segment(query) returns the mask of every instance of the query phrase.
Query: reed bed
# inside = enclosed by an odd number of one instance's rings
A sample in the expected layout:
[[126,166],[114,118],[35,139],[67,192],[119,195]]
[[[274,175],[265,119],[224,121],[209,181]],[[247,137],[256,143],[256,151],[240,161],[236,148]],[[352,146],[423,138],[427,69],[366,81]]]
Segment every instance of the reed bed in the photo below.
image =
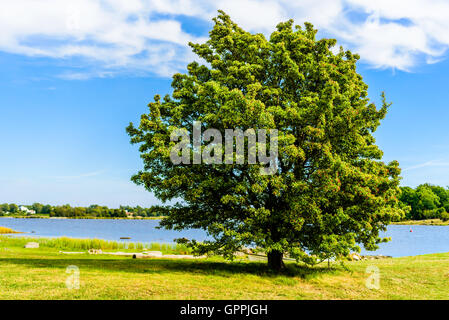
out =
[[192,251],[184,245],[180,244],[160,243],[126,242],[112,241],[100,239],[79,239],[66,237],[54,238],[42,238],[20,237],[14,237],[0,236],[0,246],[23,246],[28,242],[39,242],[40,247],[49,248],[53,248],[63,250],[73,250],[77,251],[81,250],[100,249],[103,251],[112,250],[110,251],[123,250],[148,251],[162,251],[163,253],[178,254],[188,254]]
[[0,234],[7,234],[22,233],[17,231],[16,231],[9,228],[4,227],[0,227]]

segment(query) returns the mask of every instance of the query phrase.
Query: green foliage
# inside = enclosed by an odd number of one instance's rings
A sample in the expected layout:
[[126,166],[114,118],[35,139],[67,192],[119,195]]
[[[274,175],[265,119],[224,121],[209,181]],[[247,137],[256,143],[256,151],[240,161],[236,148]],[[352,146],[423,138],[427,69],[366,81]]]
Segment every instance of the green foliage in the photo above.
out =
[[[149,105],[149,113],[142,115],[138,128],[131,123],[127,130],[133,143],[139,144],[145,169],[133,176],[132,180],[152,192],[162,201],[179,200],[161,225],[169,229],[203,228],[215,239],[204,243],[188,242],[199,253],[212,251],[232,258],[235,251],[248,244],[261,247],[278,260],[285,253],[312,264],[328,258],[344,256],[352,250],[359,250],[357,242],[372,250],[383,240],[378,235],[390,221],[402,218],[404,213],[398,204],[400,170],[398,162],[385,163],[372,135],[386,114],[389,105],[382,94],[383,104],[379,111],[367,97],[367,86],[356,71],[358,56],[342,49],[336,55],[330,50],[337,42],[333,39],[316,39],[316,30],[307,22],[304,28],[294,26],[292,20],[279,24],[268,40],[261,34],[252,34],[241,29],[221,10],[205,44],[190,44],[193,51],[208,64],[189,63],[187,74],[174,74],[172,83],[173,93],[162,98],[157,94]],[[279,144],[278,171],[273,175],[260,175],[259,165],[239,164],[186,164],[174,165],[170,160],[170,133],[177,129],[185,129],[191,133],[193,121],[201,121],[203,131],[210,128],[218,129],[224,135],[224,129],[279,129]]]
[[10,208],[9,204],[5,203],[6,204],[1,204],[0,207],[0,211],[4,212],[6,213],[10,211]]
[[43,205],[39,203],[34,203],[30,208],[30,209],[35,211],[37,213],[35,214],[39,214],[42,213],[43,209]]
[[19,208],[18,205],[14,204],[10,204],[9,207],[9,212],[14,213],[15,213],[19,212]]
[[139,206],[134,207],[126,206],[120,206],[120,209],[122,209],[127,211],[133,213],[134,216],[150,217],[154,217],[165,216],[169,214],[169,210],[166,208],[162,206],[153,206],[149,208],[143,208]]
[[448,221],[449,219],[449,213],[445,211],[443,211],[440,215],[440,217],[439,218],[443,221]]
[[121,209],[111,209],[107,207],[103,206],[92,205],[92,206],[86,208],[84,207],[72,207],[69,205],[65,205],[63,206],[58,206],[53,208],[50,213],[50,216],[61,217],[72,217],[77,218],[88,217],[119,218],[123,218],[127,216],[125,210]]
[[408,206],[411,210],[406,214],[405,219],[410,220],[414,220],[433,219],[438,218],[444,221],[445,217],[447,217],[447,212],[449,208],[449,190],[442,187],[425,183],[420,185],[414,189],[407,187],[401,187],[401,194],[399,198],[403,206]]

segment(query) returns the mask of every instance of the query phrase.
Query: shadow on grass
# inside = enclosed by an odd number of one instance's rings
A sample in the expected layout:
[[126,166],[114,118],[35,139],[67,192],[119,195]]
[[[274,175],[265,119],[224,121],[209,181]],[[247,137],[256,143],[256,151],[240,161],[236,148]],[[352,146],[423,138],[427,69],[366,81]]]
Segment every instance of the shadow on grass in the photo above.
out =
[[200,259],[196,260],[139,259],[99,259],[95,258],[91,259],[49,258],[45,259],[35,258],[0,258],[0,264],[12,264],[26,266],[33,268],[65,268],[70,265],[75,265],[82,269],[93,271],[123,272],[132,273],[155,273],[159,274],[176,272],[183,273],[190,273],[228,277],[232,275],[243,275],[247,274],[265,277],[275,277],[279,276],[294,277],[299,277],[303,279],[307,279],[314,278],[322,274],[329,274],[333,273],[338,269],[317,266],[313,267],[291,263],[287,264],[285,269],[279,273],[274,272],[268,269],[267,264],[263,262],[239,262],[213,261]]

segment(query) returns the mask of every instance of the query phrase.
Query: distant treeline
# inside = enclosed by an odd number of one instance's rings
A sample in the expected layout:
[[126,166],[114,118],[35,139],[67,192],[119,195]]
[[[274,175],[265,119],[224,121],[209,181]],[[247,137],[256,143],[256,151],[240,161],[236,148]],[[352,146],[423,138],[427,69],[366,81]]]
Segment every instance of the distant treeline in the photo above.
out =
[[[32,205],[20,206],[16,204],[0,204],[0,216],[19,214],[31,214],[28,212],[21,211],[20,207],[24,207],[35,212],[35,214],[47,214],[51,217],[66,217],[79,218],[86,217],[109,218],[142,217],[149,217],[168,216],[170,209],[162,206],[153,206],[149,208],[125,206],[121,206],[119,209],[112,209],[105,206],[93,205],[86,207],[72,207],[69,205],[58,206],[44,205],[36,202]],[[418,186],[414,189],[410,187],[401,187],[401,194],[399,198],[402,207],[404,207],[406,212],[405,220],[413,220],[434,219],[438,218],[444,221],[449,220],[449,189],[439,186],[437,186],[426,183]]]
[[[108,218],[145,217],[155,217],[167,215],[169,211],[165,208],[160,206],[153,206],[149,208],[145,208],[138,206],[134,207],[128,206],[122,206],[118,209],[113,209],[106,206],[94,205],[87,207],[72,207],[69,205],[58,206],[44,205],[39,203],[35,203],[31,205],[20,206],[16,204],[0,204],[0,216],[11,215],[22,215],[43,214],[48,215],[51,217],[61,217],[80,218],[85,217]],[[23,207],[27,209],[29,210],[23,210]]]
[[414,220],[433,219],[438,218],[444,221],[449,220],[449,189],[439,186],[437,186],[426,183],[418,186],[414,189],[409,187],[401,187],[401,194],[399,198],[403,207],[409,206],[405,219],[408,220]]

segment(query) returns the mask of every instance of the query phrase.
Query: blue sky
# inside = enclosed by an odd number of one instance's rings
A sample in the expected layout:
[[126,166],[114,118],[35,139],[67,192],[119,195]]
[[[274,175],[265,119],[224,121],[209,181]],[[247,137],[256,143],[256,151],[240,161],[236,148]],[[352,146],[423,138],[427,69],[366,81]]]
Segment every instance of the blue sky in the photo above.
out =
[[254,0],[217,2],[201,1],[66,1],[42,0],[45,4],[23,12],[24,19],[14,19],[28,0],[18,0],[11,4],[0,4],[0,114],[1,118],[0,135],[0,202],[88,205],[96,203],[116,207],[121,204],[148,206],[159,202],[151,194],[130,182],[130,176],[142,167],[136,146],[131,146],[125,128],[131,120],[136,123],[155,93],[170,93],[170,74],[183,70],[186,64],[195,58],[185,44],[189,41],[203,41],[212,25],[210,20],[218,8],[224,9],[237,22],[248,30],[268,34],[277,22],[292,18],[298,23],[310,20],[320,31],[319,36],[334,37],[346,47],[362,55],[358,68],[369,88],[370,98],[379,103],[379,93],[384,90],[393,106],[375,135],[387,161],[398,159],[403,170],[403,185],[415,186],[427,182],[445,186],[449,185],[449,149],[447,124],[449,117],[449,65],[447,49],[449,42],[449,3],[442,1],[399,1],[394,4],[381,1],[377,4],[357,0],[323,1],[317,4],[313,1],[299,1],[293,5],[286,1],[260,1]]

